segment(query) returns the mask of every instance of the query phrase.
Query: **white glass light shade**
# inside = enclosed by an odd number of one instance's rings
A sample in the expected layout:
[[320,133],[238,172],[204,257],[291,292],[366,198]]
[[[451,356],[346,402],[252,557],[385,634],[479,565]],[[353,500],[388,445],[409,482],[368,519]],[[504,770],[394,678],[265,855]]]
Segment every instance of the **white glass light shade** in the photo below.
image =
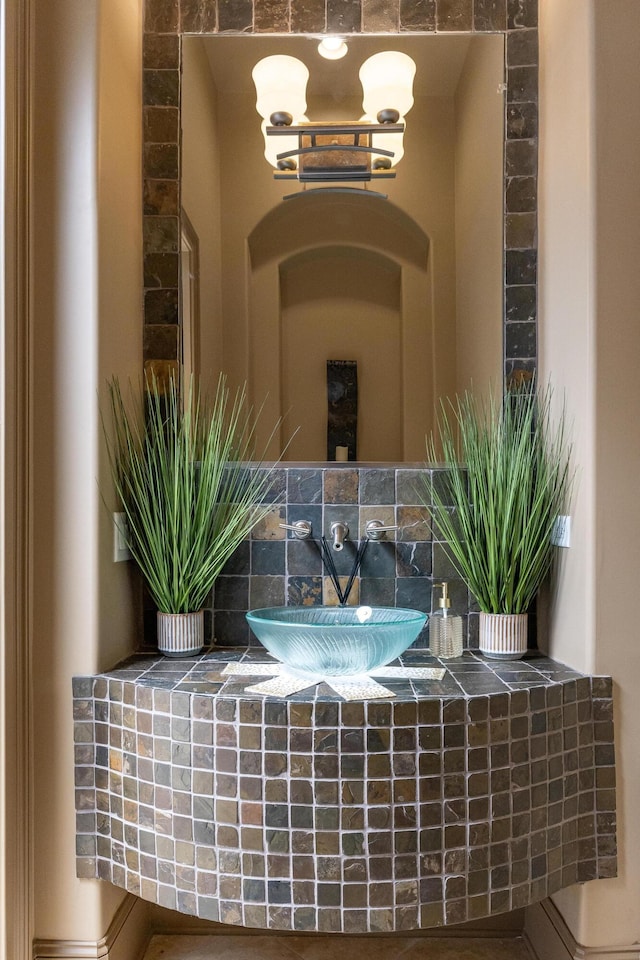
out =
[[310,74],[304,63],[296,58],[285,55],[274,55],[262,59],[253,67],[252,76],[257,92],[256,110],[267,121],[274,112],[284,111],[292,114],[294,124],[306,111],[306,86]]
[[329,36],[324,38],[318,45],[318,52],[324,58],[330,60],[337,60],[342,58],[347,54],[348,50],[346,42],[340,37]]
[[411,57],[398,51],[385,51],[376,54],[367,59],[360,68],[359,75],[363,90],[363,106],[365,114],[375,118],[381,110],[394,109],[403,117],[413,106],[413,81],[417,67]]

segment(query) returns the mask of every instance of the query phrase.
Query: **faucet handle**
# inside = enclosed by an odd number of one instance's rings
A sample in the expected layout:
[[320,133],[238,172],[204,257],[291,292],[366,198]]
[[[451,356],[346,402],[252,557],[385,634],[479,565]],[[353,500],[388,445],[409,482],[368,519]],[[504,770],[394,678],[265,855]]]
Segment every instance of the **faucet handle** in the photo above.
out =
[[279,527],[293,532],[295,537],[302,540],[310,537],[312,533],[312,525],[310,521],[302,520],[298,520],[291,524],[284,523],[280,523]]
[[385,533],[410,528],[415,526],[424,521],[418,520],[410,524],[400,525],[385,525],[382,520],[372,519],[365,524],[365,533],[368,539],[376,541],[384,539]]

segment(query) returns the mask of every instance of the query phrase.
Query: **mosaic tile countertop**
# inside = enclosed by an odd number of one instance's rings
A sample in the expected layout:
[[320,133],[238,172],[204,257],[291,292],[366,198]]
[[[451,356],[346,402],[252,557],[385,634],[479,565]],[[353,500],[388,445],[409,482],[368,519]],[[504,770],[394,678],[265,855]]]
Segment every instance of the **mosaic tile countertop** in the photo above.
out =
[[401,660],[405,666],[445,667],[442,680],[378,678],[390,691],[387,699],[345,702],[323,682],[282,700],[246,690],[265,675],[223,675],[227,663],[270,663],[265,650],[217,649],[188,661],[140,655],[99,676],[74,678],[74,697],[78,876],[103,878],[152,902],[200,917],[250,927],[286,930],[359,933],[438,927],[523,907],[571,883],[616,875],[615,788],[611,680],[605,677],[585,677],[542,656],[515,662],[490,662],[471,652],[454,661],[437,661],[421,650],[410,650]]

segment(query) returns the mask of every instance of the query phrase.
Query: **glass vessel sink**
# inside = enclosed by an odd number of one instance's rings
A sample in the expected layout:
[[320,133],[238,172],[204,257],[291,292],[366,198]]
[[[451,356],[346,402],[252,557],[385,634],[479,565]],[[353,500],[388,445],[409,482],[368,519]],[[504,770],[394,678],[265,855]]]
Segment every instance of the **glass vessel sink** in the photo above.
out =
[[248,612],[246,616],[252,631],[269,652],[293,671],[308,675],[333,676],[362,674],[388,663],[404,652],[418,636],[427,619],[426,614],[412,609],[389,607],[288,606],[258,609]]

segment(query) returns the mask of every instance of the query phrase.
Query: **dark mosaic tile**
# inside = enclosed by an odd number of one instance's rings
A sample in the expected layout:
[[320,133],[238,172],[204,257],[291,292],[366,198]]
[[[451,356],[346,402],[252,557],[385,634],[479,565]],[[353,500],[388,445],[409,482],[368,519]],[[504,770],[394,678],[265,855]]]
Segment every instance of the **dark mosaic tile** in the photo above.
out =
[[523,323],[513,322],[508,325],[506,329],[505,351],[507,356],[512,357],[532,357],[536,355],[537,332],[535,323]]
[[396,548],[395,544],[388,542],[375,542],[373,541],[369,543],[361,563],[360,574],[363,577],[378,578],[394,578],[396,571]]
[[249,31],[253,24],[253,5],[252,0],[218,0],[218,29],[220,32],[229,31]]
[[507,11],[508,17],[507,26],[509,30],[538,27],[538,0],[507,0]]
[[537,66],[514,66],[508,68],[507,75],[507,103],[528,102],[536,102],[538,91],[538,70]]
[[143,128],[145,144],[158,143],[177,144],[179,131],[179,112],[176,107],[156,106],[146,106],[143,112]]
[[143,38],[143,68],[148,69],[172,69],[179,70],[179,63],[180,52],[178,34],[157,34],[146,32]]
[[386,0],[362,0],[362,32],[397,32],[399,28],[399,5],[398,1],[390,3]]
[[473,0],[438,0],[436,9],[437,31],[471,31],[473,24]]
[[320,605],[322,602],[322,577],[318,576],[289,576],[287,579],[287,603],[291,605],[305,606],[312,605]]
[[[507,138],[509,141],[518,140],[530,140],[536,138],[538,131],[538,112],[536,103],[512,103],[507,106]],[[525,175],[521,171],[519,175]]]
[[535,175],[537,168],[537,145],[535,141],[529,140],[509,140],[506,145],[506,172],[508,177],[515,176],[528,176]]
[[227,646],[246,647],[252,635],[243,611],[230,611],[216,610],[214,620],[214,633],[216,642]]
[[221,611],[233,610],[244,611],[248,609],[249,597],[249,578],[242,576],[219,576],[215,583],[215,606],[216,612]]
[[177,287],[179,278],[179,260],[178,255],[171,253],[160,253],[156,254],[147,254],[144,258],[144,283],[145,287]]
[[524,29],[508,33],[506,46],[507,52],[507,63],[509,67],[529,65],[537,65],[539,48],[538,41],[538,31],[535,29]]
[[147,33],[176,33],[178,29],[179,19],[179,0],[145,0],[144,13],[144,28]]
[[176,360],[178,355],[178,334],[179,330],[176,317],[176,323],[172,325],[151,324],[145,325],[143,337],[143,349],[145,358],[151,358],[159,360]]
[[361,468],[359,472],[359,484],[360,490],[359,497],[361,505],[379,505],[395,503],[395,471],[391,469],[378,468],[374,469]]
[[144,150],[144,166],[145,176],[150,179],[171,180],[178,180],[178,148],[176,143],[146,143]]
[[215,33],[217,29],[216,17],[217,5],[209,0],[180,0],[181,29],[182,33]]
[[179,107],[179,75],[177,70],[172,69],[164,70],[143,70],[143,105],[148,106]]
[[347,468],[341,469],[327,469],[324,473],[324,503],[329,504],[358,504],[359,470]]
[[431,580],[421,577],[413,577],[411,578],[401,578],[396,581],[396,606],[414,609],[429,613],[431,609]]
[[506,252],[506,278],[507,286],[516,285],[530,285],[535,284],[537,273],[537,255],[535,250],[511,250]]
[[159,216],[155,217],[145,217],[143,227],[144,253],[172,253],[177,254],[179,245],[178,241],[179,229],[178,218],[173,216]]
[[505,219],[505,244],[507,249],[529,249],[535,246],[537,242],[537,217],[536,213],[508,213]]
[[257,33],[272,32],[288,33],[290,24],[289,17],[289,0],[262,0],[254,5],[254,29]]
[[322,502],[322,470],[313,468],[291,468],[287,469],[287,503],[318,504]]
[[287,573],[291,576],[322,576],[322,559],[316,542],[291,539],[286,542],[286,555]]
[[221,576],[236,577],[248,576],[251,568],[251,543],[248,541],[243,541],[236,549],[225,564],[221,572]]
[[284,577],[285,571],[285,541],[251,541],[251,575],[279,575]]
[[360,584],[360,603],[374,606],[393,606],[395,603],[395,594],[396,582],[395,578],[384,578],[380,579],[372,578],[363,578]]
[[398,469],[396,472],[396,505],[421,505],[425,496],[425,492],[428,488],[429,477],[428,472],[424,470],[411,468],[412,469]]
[[537,197],[537,182],[535,177],[517,177],[511,178],[507,181],[506,195],[506,209],[507,213],[520,213],[527,212],[534,213],[536,209]]
[[326,24],[328,33],[359,33],[361,29],[362,10],[361,9],[361,0],[326,0]]
[[436,28],[436,0],[400,0],[400,20],[401,30],[412,31],[434,32]]
[[476,31],[502,31],[506,29],[506,0],[475,0],[474,7],[474,12],[473,29]]
[[324,0],[297,0],[291,6],[291,31],[297,33],[309,32],[307,33],[324,32],[326,27],[326,23],[325,4]]
[[[147,324],[172,324],[177,323],[178,313],[178,293],[177,289],[151,289],[145,292],[145,315]],[[173,357],[169,357],[166,359],[173,359]]]

